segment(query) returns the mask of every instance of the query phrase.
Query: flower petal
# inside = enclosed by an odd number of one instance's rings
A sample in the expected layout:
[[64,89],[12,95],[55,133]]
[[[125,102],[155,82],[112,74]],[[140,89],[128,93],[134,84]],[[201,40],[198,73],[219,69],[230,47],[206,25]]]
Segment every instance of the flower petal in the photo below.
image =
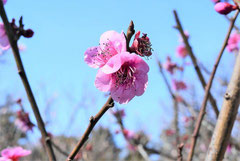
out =
[[102,91],[105,92],[109,91],[110,90],[112,85],[112,81],[111,74],[104,74],[106,73],[102,72],[102,69],[99,69],[99,70],[96,76],[95,83],[96,88],[97,88]]
[[116,55],[114,54],[120,53],[126,51],[126,41],[123,31],[121,34],[115,31],[111,30],[112,31],[108,31],[102,34],[100,38],[100,47],[102,50],[106,50],[110,52],[111,54]]
[[98,60],[98,47],[90,47],[92,48],[88,48],[84,54],[84,60],[89,66],[93,68],[97,68],[101,66],[102,62],[99,58]]

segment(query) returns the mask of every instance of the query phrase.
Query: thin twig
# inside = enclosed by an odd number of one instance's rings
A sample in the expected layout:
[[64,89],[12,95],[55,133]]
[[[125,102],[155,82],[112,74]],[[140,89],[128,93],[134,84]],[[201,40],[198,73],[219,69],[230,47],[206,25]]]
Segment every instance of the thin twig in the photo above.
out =
[[63,150],[57,145],[52,141],[52,146],[59,152],[65,156],[68,157],[68,153]]
[[215,74],[220,61],[224,51],[227,45],[228,41],[229,38],[235,22],[237,17],[239,13],[239,11],[237,11],[229,27],[228,31],[221,49],[214,65],[209,81],[206,87],[205,93],[201,108],[200,109],[200,113],[199,113],[192,138],[191,147],[188,157],[188,161],[191,161],[193,157],[194,152],[200,129],[203,118],[205,114],[207,101],[208,97],[210,93],[210,91]]
[[100,119],[105,113],[108,109],[114,106],[114,102],[111,96],[110,96],[107,101],[97,114],[93,117],[93,116],[90,117],[90,121],[88,127],[84,133],[80,140],[73,150],[70,155],[69,155],[67,160],[70,161],[74,160],[75,157],[81,148],[88,139],[88,138],[94,127]]
[[[169,83],[165,74],[163,70],[163,69],[160,59],[156,57],[156,60],[159,67],[160,72],[163,78],[168,90],[170,95],[171,95],[172,99],[177,101],[176,98],[176,97],[172,90],[170,86],[170,83]],[[192,107],[193,106],[189,105],[184,99],[179,103],[181,103],[188,108],[191,114],[195,117],[197,116],[196,112],[195,111]]]
[[[147,154],[157,154],[161,156],[165,157],[172,160],[176,160],[176,158],[167,153],[166,153],[162,151],[157,150],[152,148],[150,148],[145,145],[143,145],[136,140],[133,140],[132,142],[128,139],[124,133],[125,127],[121,116],[119,110],[118,112],[118,108],[115,115],[114,115],[117,121],[117,122],[121,129],[121,133],[122,133],[126,141],[127,141],[131,144],[133,144],[142,145],[140,146],[144,148],[142,149],[148,153],[139,153],[142,155],[145,155],[145,156],[142,157],[146,159],[145,160],[147,160],[146,157],[146,155]],[[148,156],[147,158],[149,158]]]
[[15,35],[12,28],[9,23],[6,13],[4,9],[3,3],[4,2],[0,1],[0,14],[3,21],[6,32],[12,49],[15,60],[17,65],[18,71],[18,73],[20,76],[24,86],[30,103],[36,119],[37,121],[38,127],[41,133],[43,140],[44,138],[45,145],[49,160],[51,161],[55,161],[56,160],[53,149],[52,148],[51,141],[49,137],[45,128],[45,126],[40,114],[39,109],[36,102],[29,83],[23,66],[19,51],[17,44],[17,39],[18,41],[17,35]]
[[[188,41],[188,39],[184,33],[184,32],[183,28],[179,19],[176,11],[174,9],[173,13],[174,11],[175,20],[177,24],[176,29],[179,30],[180,33],[184,41],[184,43],[188,51],[190,57],[193,63],[194,67],[195,70],[198,76],[200,81],[203,88],[204,90],[206,87],[206,83],[202,73],[198,65],[197,60]],[[215,113],[216,117],[218,116],[219,112],[219,110],[218,110],[216,102],[211,93],[209,93],[209,99]]]
[[178,145],[178,157],[177,161],[183,161],[182,151],[184,146],[183,142],[182,144]]

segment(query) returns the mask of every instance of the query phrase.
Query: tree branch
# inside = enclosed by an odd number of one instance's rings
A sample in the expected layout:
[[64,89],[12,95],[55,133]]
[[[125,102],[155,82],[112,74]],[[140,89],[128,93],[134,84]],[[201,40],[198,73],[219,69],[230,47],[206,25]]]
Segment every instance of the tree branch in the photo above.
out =
[[36,102],[29,83],[23,66],[19,51],[17,44],[17,39],[18,41],[17,35],[15,35],[11,26],[9,23],[6,13],[4,9],[3,3],[4,2],[0,1],[0,14],[3,21],[6,32],[11,46],[16,63],[18,70],[18,72],[19,74],[25,89],[30,103],[36,119],[37,121],[38,127],[44,140],[46,150],[50,161],[54,161],[56,160],[53,149],[52,148],[51,141],[49,137],[45,128],[45,126],[40,114],[39,109]]
[[[197,60],[188,41],[188,39],[184,33],[184,31],[182,27],[176,11],[174,9],[173,13],[174,11],[175,20],[177,24],[176,28],[180,33],[184,41],[186,47],[188,51],[190,57],[193,63],[194,67],[195,70],[198,76],[200,81],[203,88],[204,90],[206,86],[206,83],[202,73],[198,65]],[[219,110],[218,110],[216,102],[211,93],[209,93],[209,96],[210,102],[216,115],[216,117],[218,116],[219,112]]]
[[110,96],[107,101],[97,114],[93,117],[93,115],[90,119],[90,121],[88,127],[84,133],[80,140],[71,153],[68,157],[67,161],[71,161],[74,160],[75,157],[81,148],[88,139],[90,134],[97,123],[100,119],[105,113],[108,109],[114,106],[114,102],[111,96]]
[[195,148],[198,137],[198,136],[201,126],[202,121],[205,114],[207,102],[208,97],[210,93],[210,91],[213,81],[216,71],[222,56],[225,49],[227,45],[228,41],[229,38],[232,30],[234,26],[234,24],[239,13],[239,11],[237,11],[230,25],[225,39],[219,54],[213,68],[209,81],[206,87],[205,93],[201,108],[200,109],[200,113],[199,113],[192,138],[191,147],[188,157],[188,161],[190,161],[192,160]]

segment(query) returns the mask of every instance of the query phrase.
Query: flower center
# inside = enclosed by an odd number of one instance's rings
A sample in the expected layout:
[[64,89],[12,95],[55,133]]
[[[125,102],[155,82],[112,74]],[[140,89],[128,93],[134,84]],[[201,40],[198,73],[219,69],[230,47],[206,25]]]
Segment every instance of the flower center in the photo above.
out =
[[116,87],[123,85],[125,85],[129,86],[133,84],[135,80],[134,73],[136,72],[136,68],[134,67],[133,67],[127,63],[126,63],[115,73],[114,73],[116,80]]

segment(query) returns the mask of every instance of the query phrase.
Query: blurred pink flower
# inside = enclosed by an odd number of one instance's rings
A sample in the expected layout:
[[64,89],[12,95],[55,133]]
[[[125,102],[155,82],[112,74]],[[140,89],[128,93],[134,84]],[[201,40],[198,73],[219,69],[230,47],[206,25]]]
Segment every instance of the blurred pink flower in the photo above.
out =
[[124,103],[128,103],[132,98],[136,96],[140,96],[144,93],[147,86],[148,80],[148,76],[147,74],[149,70],[149,66],[147,65],[145,61],[135,54],[131,54],[127,52],[123,52],[120,54],[118,54],[110,58],[106,64],[101,68],[99,70],[97,74],[95,82],[95,86],[100,90],[107,93],[109,90],[113,99],[121,104]]
[[188,89],[187,88],[186,84],[182,81],[172,80],[172,85],[173,89],[177,91],[182,90]]
[[2,0],[3,4],[6,4],[7,0]]
[[17,118],[15,122],[16,126],[21,130],[24,132],[28,132],[26,131],[30,130],[32,131],[32,129],[35,125],[30,121],[29,114],[24,112],[25,111],[20,110],[18,111],[17,112]]
[[95,68],[99,68],[105,65],[111,57],[115,55],[126,51],[126,40],[123,32],[120,34],[115,31],[108,31],[104,33],[103,33],[100,38],[100,45],[95,47],[88,48],[84,54],[84,60],[90,67]]
[[[184,31],[184,35],[185,35],[188,40],[190,36],[188,31]],[[179,42],[183,43],[184,41],[181,35],[180,34]]]
[[176,101],[179,102],[183,102],[184,101],[182,97],[178,95],[176,97]]
[[177,56],[181,58],[185,58],[188,54],[188,51],[185,46],[186,45],[182,45],[182,44],[178,46],[176,50],[176,52]]
[[20,158],[31,154],[31,151],[30,150],[26,150],[21,147],[15,147],[11,148],[7,148],[1,151],[1,153],[2,157],[0,157],[0,161],[18,161]]
[[167,60],[163,65],[164,68],[171,74],[173,74],[175,69],[179,68],[178,67],[177,64],[172,62],[170,57],[168,55]]
[[228,144],[226,151],[227,153],[231,153],[232,148],[231,144]]
[[152,52],[151,43],[148,37],[147,38],[147,34],[143,34],[142,38],[141,36],[140,38],[140,31],[138,31],[135,35],[135,36],[132,46],[130,48],[131,52],[135,52],[136,54],[141,56],[144,57],[142,56],[147,56],[147,57],[152,55]]
[[165,132],[166,135],[169,136],[173,136],[175,134],[175,130],[169,129],[168,128]]
[[237,9],[238,7],[235,5],[233,5],[227,2],[219,2],[215,4],[214,8],[218,13],[226,15],[232,11]]
[[4,25],[3,23],[0,23],[0,47],[2,50],[6,50],[10,48],[10,46],[8,38],[5,30]]
[[231,35],[229,38],[227,46],[227,50],[230,52],[234,52],[232,51],[237,50],[239,49],[238,44],[240,40],[240,34],[236,32],[232,34]]
[[134,132],[126,129],[125,130],[124,128],[123,133],[127,140],[128,139],[129,140],[134,138],[135,134]]

